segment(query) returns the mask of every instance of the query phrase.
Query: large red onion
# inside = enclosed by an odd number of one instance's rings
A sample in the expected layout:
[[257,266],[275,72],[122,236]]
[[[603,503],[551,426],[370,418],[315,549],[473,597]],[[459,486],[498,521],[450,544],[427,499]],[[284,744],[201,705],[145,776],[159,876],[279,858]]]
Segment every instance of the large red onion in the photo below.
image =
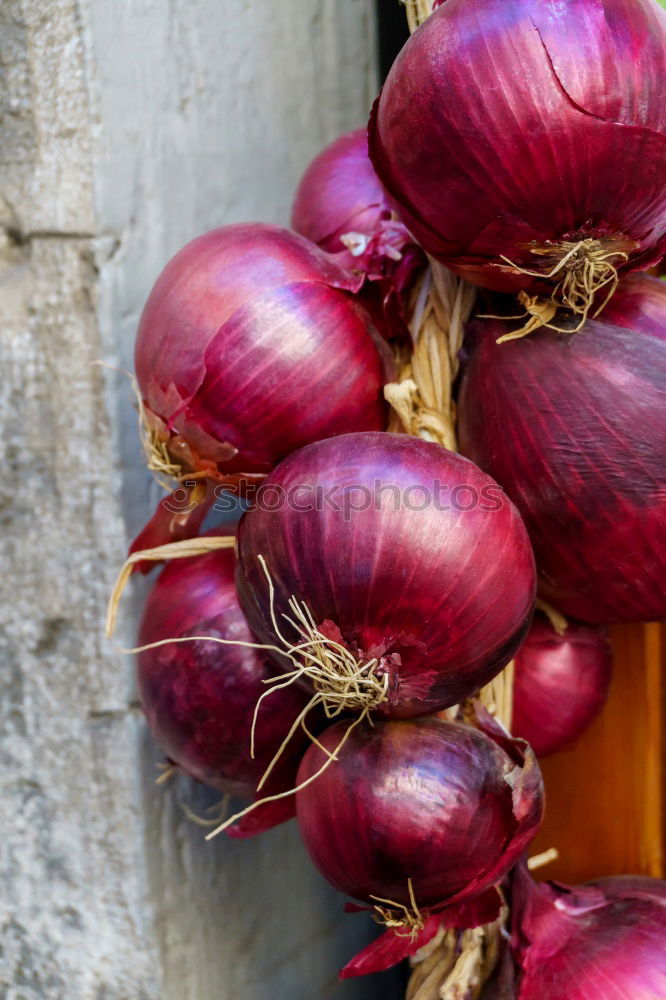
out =
[[[255,708],[270,673],[265,653],[246,646],[194,641],[164,645],[138,653],[138,678],[141,702],[153,736],[171,760],[189,775],[222,791],[253,799],[257,785],[308,698],[294,687],[277,691],[258,709],[255,736],[255,758],[250,756],[250,736]],[[170,563],[160,574],[148,597],[140,627],[139,642],[142,646],[170,638],[189,636],[210,636],[243,643],[255,642],[236,599],[234,580],[234,552],[228,549]],[[293,816],[295,804],[293,795],[258,807],[230,832],[242,835],[260,831]],[[306,741],[301,733],[293,736],[269,779],[265,795],[294,788],[296,772]]]
[[[490,680],[507,663],[524,638],[530,619],[534,594],[533,557],[522,521],[493,481],[468,461],[434,443],[402,435],[368,432],[346,435],[309,446],[286,459],[265,482],[263,502],[244,515],[239,528],[238,595],[252,628],[263,642],[276,643],[276,623],[289,646],[303,639],[283,616],[295,617],[290,598],[306,604],[313,628],[325,644],[307,649],[320,666],[330,665],[329,652],[346,660],[326,676],[306,676],[326,698],[336,694],[336,682],[351,671],[364,689],[343,702],[346,708],[373,708],[390,717],[414,716],[453,705]],[[291,660],[280,659],[285,670],[305,661],[293,654]]]
[[544,616],[538,615],[534,620],[526,639],[514,659],[512,733],[528,742],[539,758],[573,745],[601,710],[607,696],[611,678],[612,652],[604,631],[594,627],[570,623],[562,634],[558,633]]
[[544,598],[568,616],[594,623],[658,619],[666,616],[666,285],[655,279],[636,276],[627,286],[621,285],[607,314],[627,325],[617,327],[605,321],[590,321],[581,332],[566,336],[541,331],[528,338],[498,345],[495,340],[512,327],[499,321],[477,321],[470,327],[471,352],[458,401],[460,450],[492,475],[504,488],[523,515],[533,544]]
[[[439,921],[425,921],[431,913],[449,910],[454,926],[465,926],[464,915],[452,906],[480,897],[506,874],[534,836],[541,820],[543,801],[541,775],[531,750],[494,727],[486,715],[478,718],[485,731],[463,723],[424,718],[416,720],[364,723],[353,730],[337,753],[335,761],[296,794],[299,830],[315,865],[336,889],[366,904],[390,911],[389,917],[400,919],[400,908],[417,935],[439,926]],[[405,942],[405,930],[397,928],[344,971],[348,976],[370,971],[369,962],[379,951],[388,966],[425,943],[422,938]],[[323,750],[313,743],[304,756],[298,775],[299,786],[318,773],[327,760]],[[326,751],[334,753],[344,737],[347,724],[342,721],[324,732],[319,741]],[[492,909],[479,913],[468,907],[470,925],[495,918],[500,901],[494,892]]]
[[[428,252],[470,281],[497,290],[551,293],[567,274],[581,292],[583,261],[594,265],[595,285],[612,278],[612,271],[649,266],[662,256],[666,245],[666,201],[663,179],[666,174],[666,13],[650,0],[446,0],[411,37],[394,64],[375,107],[369,131],[371,157],[381,181],[394,198],[409,229]],[[555,271],[557,264],[577,246],[566,265]]]
[[204,473],[223,481],[238,475],[267,472],[283,457],[306,443],[355,429],[381,429],[385,422],[382,361],[371,336],[368,316],[349,293],[358,289],[359,280],[303,237],[270,225],[240,224],[217,229],[189,243],[169,263],[156,282],[143,311],[136,342],[136,372],[146,414],[155,435],[164,440],[170,459],[186,472]]
[[416,274],[425,264],[424,255],[413,242],[403,223],[399,221],[368,157],[366,128],[342,135],[322,151],[308,167],[298,187],[292,209],[291,227],[328,252],[337,255],[338,261],[353,270],[362,272],[369,280],[360,294],[381,332],[390,338],[406,334],[405,302]]
[[606,878],[574,887],[534,883],[522,867],[517,871],[514,883],[514,949],[518,970],[517,1000],[662,1000],[666,995],[666,882],[646,877],[624,876]]

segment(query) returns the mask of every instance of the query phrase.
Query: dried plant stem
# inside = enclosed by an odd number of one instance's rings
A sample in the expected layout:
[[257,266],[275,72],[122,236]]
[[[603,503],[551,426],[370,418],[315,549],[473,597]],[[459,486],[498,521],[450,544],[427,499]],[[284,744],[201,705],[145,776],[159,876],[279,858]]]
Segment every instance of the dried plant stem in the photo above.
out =
[[513,685],[515,665],[513,659],[494,679],[479,692],[479,699],[490,714],[500,722],[507,732],[511,732],[513,704]]
[[458,356],[462,342],[465,324],[471,314],[476,294],[472,286],[456,277],[439,263],[432,261],[412,292],[410,331],[412,338],[411,355],[398,357],[398,381],[385,386],[385,396],[394,411],[389,428],[440,443],[450,450],[457,450],[455,430],[455,408],[452,397],[452,385],[459,368]]
[[222,549],[235,547],[235,536],[206,536],[183,540],[136,552],[128,557],[119,574],[110,597],[107,609],[106,626],[106,636],[111,637],[115,630],[119,603],[123,592],[132,574],[135,565],[140,562],[149,561],[161,562],[166,560],[191,557]]
[[161,763],[157,765],[161,772],[155,780],[155,785],[160,785],[164,784],[172,778],[176,774],[178,769],[176,765],[167,763]]
[[431,15],[433,8],[433,0],[400,0],[406,8],[406,14],[410,33],[412,33]]
[[[545,259],[547,271],[525,268],[504,256],[500,258],[518,274],[556,282],[551,295],[545,298],[520,293],[519,300],[526,310],[524,316],[511,318],[528,318],[524,326],[499,338],[498,343],[520,338],[542,327],[558,332],[573,333],[582,329],[590,315],[599,315],[614,293],[619,282],[618,267],[629,259],[629,251],[637,245],[623,237],[601,238],[529,246],[530,252]],[[553,323],[555,316],[560,308],[579,318],[575,326]],[[605,288],[609,289],[602,302],[595,308],[597,296]]]
[[405,1000],[477,1000],[485,983],[492,973],[498,962],[507,910],[503,908],[501,915],[494,923],[461,932],[443,929],[422,949],[411,959],[412,971]]
[[388,929],[393,929],[398,936],[407,936],[414,940],[423,929],[425,925],[425,920],[418,907],[413,888],[412,879],[408,878],[408,891],[410,899],[410,906],[371,895],[370,898],[375,901],[374,912],[375,921]]
[[529,858],[527,864],[529,871],[535,871],[551,863],[559,858],[559,851],[555,848],[551,848]]
[[209,813],[214,812],[218,815],[210,817],[203,817],[194,812],[187,803],[181,803],[181,808],[187,819],[196,825],[204,828],[208,828],[216,826],[225,818],[228,812],[231,795],[225,794],[219,802],[205,811]]
[[558,635],[562,635],[568,630],[568,622],[565,616],[563,615],[550,605],[538,597],[535,603],[535,608],[545,614],[554,630]]

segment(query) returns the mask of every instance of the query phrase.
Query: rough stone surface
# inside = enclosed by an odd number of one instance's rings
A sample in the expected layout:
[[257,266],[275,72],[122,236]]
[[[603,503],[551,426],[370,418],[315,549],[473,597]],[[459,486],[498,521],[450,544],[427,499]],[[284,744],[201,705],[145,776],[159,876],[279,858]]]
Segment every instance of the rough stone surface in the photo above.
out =
[[[296,1000],[391,996],[390,983],[337,985],[335,971],[369,932],[365,918],[341,918],[341,902],[309,867],[292,828],[282,828],[253,843],[204,842],[201,830],[183,819],[182,801],[201,812],[213,801],[207,791],[180,778],[165,786],[153,785],[159,753],[148,737],[134,699],[130,666],[101,635],[105,599],[128,539],[156,497],[141,464],[127,381],[92,362],[131,366],[131,341],[143,300],[162,265],[183,242],[213,225],[248,217],[285,222],[292,188],[307,161],[326,140],[364,121],[374,87],[371,0],[127,0],[5,0],[0,7],[0,292],[2,353],[0,523],[0,696],[2,812],[0,822],[0,997],[4,1000]],[[120,638],[131,637],[141,587],[126,603]]]

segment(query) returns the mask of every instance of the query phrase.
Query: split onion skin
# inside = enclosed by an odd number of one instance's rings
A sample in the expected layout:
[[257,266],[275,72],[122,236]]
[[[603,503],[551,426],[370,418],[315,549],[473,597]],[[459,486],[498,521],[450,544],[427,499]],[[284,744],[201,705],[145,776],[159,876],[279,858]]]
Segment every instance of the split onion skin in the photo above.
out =
[[516,876],[514,891],[514,951],[517,964],[517,999],[522,1000],[614,1000],[621,997],[633,1000],[661,1000],[666,994],[666,882],[647,877],[623,876],[604,878],[578,886],[535,884],[522,869]]
[[[367,133],[365,127],[340,136],[320,153],[307,168],[298,186],[293,203],[291,222],[292,228],[329,253],[336,255],[336,260],[351,271],[362,274],[366,280],[358,295],[385,339],[409,339],[409,297],[417,275],[425,268],[426,259],[398,217],[369,159]],[[355,240],[354,253],[342,238],[351,233]]]
[[514,658],[512,733],[528,742],[538,757],[544,757],[572,746],[593,721],[604,705],[610,685],[612,669],[612,652],[605,631],[591,626],[570,623],[563,634],[558,634],[544,616],[536,615],[524,643]]
[[[313,783],[297,792],[298,827],[315,866],[336,889],[372,906],[377,897],[410,907],[409,879],[418,908],[434,908],[476,897],[497,883],[514,864],[536,832],[542,816],[543,792],[539,768],[527,745],[507,738],[499,742],[480,730],[464,723],[427,719],[365,723],[354,729],[335,760]],[[326,761],[323,751],[313,744],[304,755],[298,774],[299,785],[316,773]],[[319,740],[329,753],[335,751],[349,723],[341,721],[323,733]]]
[[[404,435],[367,432],[342,436],[306,447],[282,462],[265,483],[266,496],[291,495],[302,505],[321,491],[331,496],[340,509],[316,502],[312,510],[296,510],[293,504],[281,503],[276,511],[256,507],[246,512],[239,526],[238,594],[251,626],[262,642],[275,642],[266,576],[258,557],[263,556],[275,588],[275,614],[286,637],[297,640],[282,617],[292,596],[307,604],[317,626],[327,629],[361,659],[379,658],[389,677],[389,695],[376,712],[393,718],[415,716],[452,706],[481,687],[503,668],[521,644],[530,622],[535,590],[532,552],[520,517],[493,481],[471,463],[439,445]],[[474,490],[478,501],[472,509],[439,510],[433,501],[436,482],[446,489],[461,487],[457,506],[467,506]],[[412,498],[416,507],[424,501],[429,490],[432,502],[423,510],[408,509]],[[282,670],[294,669],[289,662],[278,657]],[[345,502],[366,508],[345,512]],[[455,496],[442,491],[442,503]],[[485,510],[483,496],[491,498]]]
[[[497,338],[513,328],[511,323],[477,319],[468,330],[468,359],[458,402],[460,450],[496,479],[521,511],[534,547],[542,597],[567,616],[594,624],[662,619],[666,614],[666,286],[656,279],[637,276],[618,289],[611,306],[598,320],[589,321],[582,331],[566,336],[543,330],[523,339],[497,345]],[[611,325],[606,316],[629,325]]]
[[393,65],[369,122],[369,148],[375,169],[417,241],[430,254],[473,283],[498,291],[547,293],[553,282],[519,273],[502,256],[526,270],[547,273],[551,268],[529,248],[551,242],[608,239],[626,243],[629,261],[614,260],[620,269],[646,268],[663,256],[666,243],[666,200],[662,183],[666,170],[666,103],[663,98],[663,80],[666,75],[666,12],[651,0],[490,0],[446,0],[409,39]]
[[294,198],[291,219],[292,228],[329,253],[336,254],[347,250],[340,237],[352,231],[372,238],[391,216],[392,210],[389,198],[375,172],[368,155],[367,129],[363,128],[341,135],[323,150],[311,163],[301,179]]
[[[252,648],[201,641],[165,645],[139,653],[137,670],[141,704],[153,736],[170,760],[191,776],[225,793],[253,799],[258,782],[308,698],[297,688],[275,691],[269,704],[262,705],[257,716],[255,759],[250,756],[250,737],[255,705],[266,689],[264,682],[271,674],[265,653]],[[248,643],[255,642],[237,602],[234,583],[234,552],[228,548],[172,562],[161,572],[147,599],[139,632],[139,646],[182,636],[210,636]],[[307,742],[300,729],[288,744],[268,785],[267,794],[294,788],[296,771]],[[257,809],[245,818],[244,832],[257,832],[293,816],[295,804],[292,796]]]
[[377,349],[369,317],[353,296],[361,281],[304,238],[274,225],[240,224],[216,229],[188,244],[168,263],[151,292],[140,321],[135,350],[136,373],[147,416],[181,447],[189,468],[223,478],[238,473],[266,473],[284,456],[306,443],[351,430],[384,428],[386,415],[383,399],[384,362]]

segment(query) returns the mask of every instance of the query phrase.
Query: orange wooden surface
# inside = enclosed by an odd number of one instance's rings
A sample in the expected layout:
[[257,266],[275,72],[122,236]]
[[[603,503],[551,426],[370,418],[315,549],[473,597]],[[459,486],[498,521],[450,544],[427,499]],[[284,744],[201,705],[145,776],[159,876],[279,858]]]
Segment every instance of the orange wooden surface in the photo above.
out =
[[611,636],[614,652],[614,676],[608,701],[601,715],[574,748],[541,761],[546,787],[547,802],[545,823],[531,850],[531,855],[555,846],[561,855],[558,860],[544,867],[537,875],[573,883],[608,874],[635,873],[664,877],[665,773],[664,763],[666,740],[664,711],[666,627],[655,623],[612,627]]

